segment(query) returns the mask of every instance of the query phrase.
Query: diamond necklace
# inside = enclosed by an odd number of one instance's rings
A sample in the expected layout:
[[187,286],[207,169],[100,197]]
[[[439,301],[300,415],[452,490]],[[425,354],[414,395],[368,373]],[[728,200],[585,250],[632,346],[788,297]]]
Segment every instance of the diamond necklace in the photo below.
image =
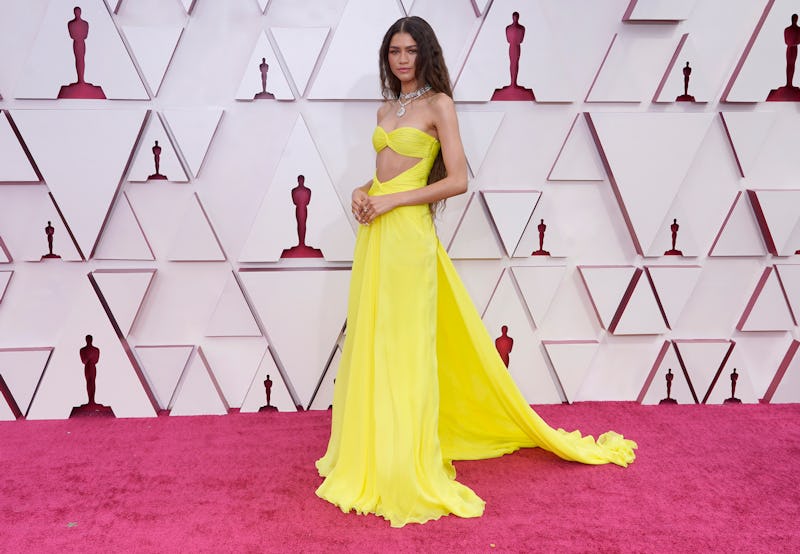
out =
[[431,90],[431,86],[427,84],[422,87],[412,92],[404,94],[405,93],[399,93],[397,101],[400,106],[396,113],[397,117],[402,117],[406,112],[405,106],[409,104],[419,97]]

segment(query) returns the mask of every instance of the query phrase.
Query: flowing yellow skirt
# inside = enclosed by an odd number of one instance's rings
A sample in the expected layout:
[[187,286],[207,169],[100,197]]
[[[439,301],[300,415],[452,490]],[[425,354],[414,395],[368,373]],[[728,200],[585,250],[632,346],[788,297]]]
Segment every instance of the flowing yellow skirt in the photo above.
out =
[[[358,231],[351,281],[346,338],[335,385],[331,434],[327,452],[316,464],[324,481],[315,493],[347,512],[374,513],[387,519],[396,528],[412,522],[421,523],[450,513],[463,517],[477,517],[483,514],[484,503],[471,489],[456,481],[452,460],[482,459],[500,456],[523,447],[541,447],[567,460],[591,464],[614,463],[624,467],[633,461],[636,444],[611,431],[597,439],[549,427],[529,406],[510,376],[450,260],[437,238],[428,205],[396,208]],[[404,183],[402,175],[383,183],[376,179],[369,194],[384,194],[415,187],[414,183]]]

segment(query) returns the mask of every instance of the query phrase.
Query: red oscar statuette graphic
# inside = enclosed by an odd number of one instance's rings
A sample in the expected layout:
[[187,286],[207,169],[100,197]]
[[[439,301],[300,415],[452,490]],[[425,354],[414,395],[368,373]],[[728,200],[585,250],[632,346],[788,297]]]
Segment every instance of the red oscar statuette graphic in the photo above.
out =
[[798,14],[791,15],[791,25],[785,28],[784,33],[784,39],[786,46],[786,85],[772,90],[771,90],[767,97],[767,101],[800,101],[800,88],[793,85],[793,81],[798,51],[798,45],[800,45],[800,27],[798,24]]
[[508,368],[510,361],[510,353],[513,348],[514,340],[512,337],[508,336],[508,327],[504,324],[501,328],[501,336],[495,340],[495,345],[498,352],[506,367]]
[[266,398],[266,405],[259,408],[259,412],[272,411],[278,411],[277,408],[271,405],[271,391],[273,382],[270,378],[269,373],[263,383],[265,388]]
[[671,242],[672,246],[671,249],[664,252],[664,255],[674,255],[683,256],[682,251],[676,249],[676,243],[678,231],[680,226],[677,224],[677,220],[673,218],[673,222],[670,226],[671,234]]
[[537,227],[539,238],[539,248],[535,251],[532,252],[531,256],[549,256],[550,252],[543,249],[544,239],[547,226],[544,222],[544,220],[540,218],[540,224],[537,225]]
[[688,61],[682,70],[683,74],[684,82],[684,93],[676,98],[676,102],[695,102],[694,96],[688,94],[689,81],[691,76],[692,70]]
[[671,398],[671,387],[674,376],[671,369],[669,367],[668,372],[665,376],[666,382],[667,397],[659,401],[659,404],[677,404],[677,400]]
[[323,254],[321,250],[305,244],[306,231],[308,211],[307,207],[311,200],[311,190],[304,183],[305,179],[303,175],[298,175],[298,185],[291,192],[293,202],[296,208],[295,213],[297,224],[298,244],[282,251],[281,258],[322,258]]
[[47,238],[48,248],[48,253],[41,257],[42,260],[47,259],[58,259],[61,257],[53,252],[53,246],[55,230],[50,220],[45,228],[45,233]]
[[731,397],[724,400],[724,404],[741,404],[742,402],[741,400],[735,397],[735,393],[736,385],[738,378],[737,368],[734,368],[730,376],[731,384]]
[[154,140],[154,145],[151,149],[154,157],[155,173],[148,176],[148,180],[165,180],[168,178],[160,173],[160,157],[162,150],[158,143],[158,140]]
[[61,87],[58,96],[59,99],[107,99],[101,87],[88,83],[84,80],[85,66],[86,42],[89,31],[89,23],[81,18],[81,7],[74,7],[74,13],[75,17],[69,21],[67,25],[69,34],[73,41],[73,49],[77,78],[76,82]]
[[88,399],[87,403],[73,408],[70,417],[75,416],[114,416],[113,412],[111,408],[98,403],[95,400],[97,366],[100,356],[100,350],[92,344],[93,340],[92,335],[85,335],[86,345],[79,349],[80,360],[84,365],[84,374]]
[[275,99],[275,96],[266,90],[267,84],[267,78],[269,67],[264,57],[259,65],[259,69],[261,76],[262,90],[254,96],[254,99]]
[[519,12],[513,12],[512,17],[512,23],[506,27],[506,37],[509,44],[510,78],[511,80],[510,85],[495,90],[491,98],[492,101],[535,101],[533,90],[520,86],[517,82],[521,52],[521,43],[523,42],[526,28],[519,23]]

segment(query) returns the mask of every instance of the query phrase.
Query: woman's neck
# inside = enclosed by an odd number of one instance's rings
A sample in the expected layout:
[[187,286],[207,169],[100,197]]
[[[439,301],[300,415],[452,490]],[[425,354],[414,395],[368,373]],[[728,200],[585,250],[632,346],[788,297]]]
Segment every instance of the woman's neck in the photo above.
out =
[[407,94],[413,92],[421,88],[418,84],[416,80],[415,81],[401,82],[401,94]]

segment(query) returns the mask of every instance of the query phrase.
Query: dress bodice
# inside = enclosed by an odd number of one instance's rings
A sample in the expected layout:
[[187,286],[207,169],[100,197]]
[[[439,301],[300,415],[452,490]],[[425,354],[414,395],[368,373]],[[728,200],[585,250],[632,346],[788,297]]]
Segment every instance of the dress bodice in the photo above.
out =
[[434,158],[438,153],[440,145],[438,140],[431,135],[417,128],[408,126],[399,127],[389,132],[385,131],[382,127],[377,126],[372,137],[373,146],[378,153],[387,146],[399,154],[405,156],[415,158]]
[[[394,192],[401,189],[415,188],[425,185],[426,181],[440,148],[440,142],[433,136],[417,128],[408,126],[399,127],[389,132],[377,125],[372,137],[373,145],[377,153],[388,147],[400,155],[412,158],[419,158],[419,162],[407,170],[383,183],[379,183],[376,177],[376,184],[385,185],[391,182],[393,186],[381,187],[384,192]],[[377,188],[374,193],[379,193]]]

